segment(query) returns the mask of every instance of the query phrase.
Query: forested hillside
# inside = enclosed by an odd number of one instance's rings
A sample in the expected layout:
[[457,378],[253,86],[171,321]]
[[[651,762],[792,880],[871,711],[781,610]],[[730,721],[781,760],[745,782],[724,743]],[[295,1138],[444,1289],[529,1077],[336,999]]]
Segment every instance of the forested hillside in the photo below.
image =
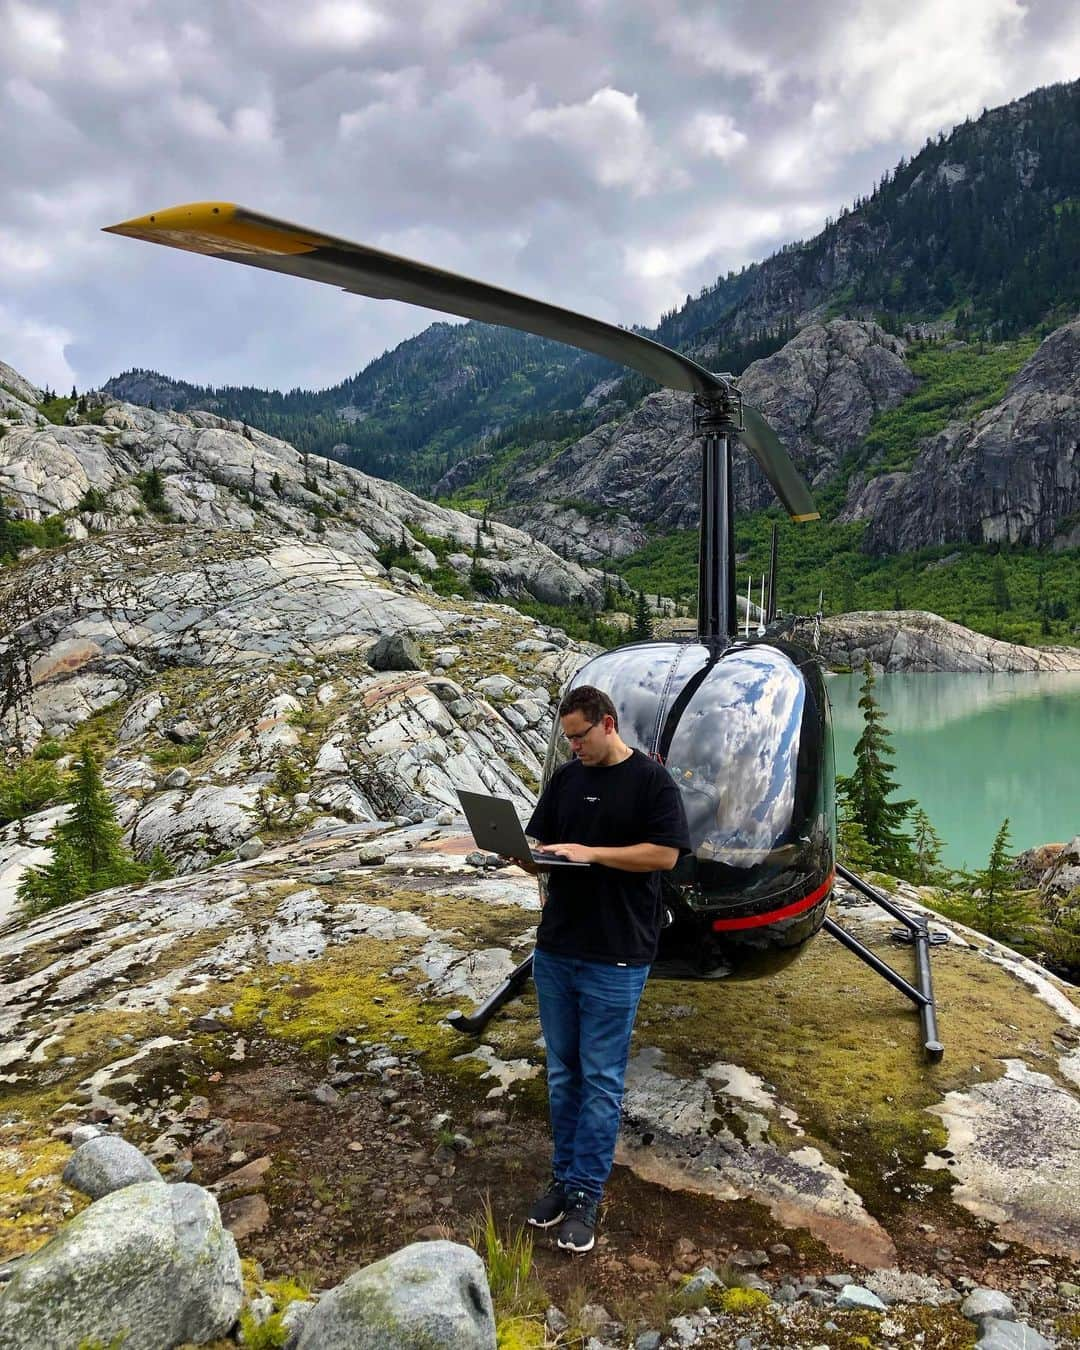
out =
[[[716,282],[647,331],[717,368],[740,372],[752,361],[775,351],[810,319],[842,315],[875,319],[893,332],[922,323],[958,337],[996,341],[1069,316],[1080,307],[1080,82],[1046,88],[942,135],[897,168],[817,236]],[[524,334],[480,325],[438,323],[374,361],[356,376],[328,390],[281,393],[248,387],[201,388],[145,371],[130,371],[106,384],[108,394],[171,408],[203,407],[251,423],[312,453],[327,455],[417,489],[429,490],[453,463],[469,455],[581,435],[597,415],[582,399],[598,382],[615,380],[602,393],[616,414],[651,390],[647,381],[565,347]]]

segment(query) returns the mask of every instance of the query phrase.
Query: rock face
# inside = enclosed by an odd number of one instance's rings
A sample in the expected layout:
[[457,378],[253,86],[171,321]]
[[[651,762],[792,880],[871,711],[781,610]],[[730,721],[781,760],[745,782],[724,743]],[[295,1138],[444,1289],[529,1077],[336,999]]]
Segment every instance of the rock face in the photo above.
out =
[[199,1187],[183,1183],[167,1187],[159,1182],[129,1186],[96,1202],[75,1218],[47,1246],[19,1263],[0,1299],[0,1342],[9,1350],[37,1350],[121,1341],[130,1350],[168,1350],[187,1342],[199,1344],[225,1335],[238,1316],[242,1295],[240,1264],[233,1239],[222,1227],[216,1201]]
[[478,1255],[469,1248],[447,1241],[415,1243],[360,1271],[323,1297],[304,1322],[296,1350],[415,1350],[495,1350],[496,1338],[494,1315],[484,1267]]
[[[699,457],[688,397],[663,390],[646,398],[624,421],[604,424],[562,453],[521,475],[509,491],[509,518],[574,556],[596,560],[641,546],[635,533],[623,543],[619,517],[665,529],[687,528],[697,524]],[[769,418],[803,473],[813,482],[826,481],[844,453],[862,440],[875,413],[896,405],[916,384],[903,358],[904,344],[872,323],[838,320],[805,328],[776,355],[752,364],[739,381],[746,399]],[[735,454],[735,497],[741,511],[773,502],[773,493],[744,449]],[[575,499],[610,512],[611,521],[573,508]],[[609,555],[609,534],[620,536]]]
[[909,472],[881,476],[855,488],[846,505],[844,519],[868,519],[867,547],[876,552],[902,552],[945,543],[1003,543],[1064,549],[1080,546],[1080,454],[1080,323],[1079,319],[1053,332],[1018,374],[1002,401],[969,424],[952,423],[925,447]]
[[[1080,671],[1080,649],[1065,647],[1034,648],[998,641],[924,611],[860,612],[826,618],[819,624],[818,649],[827,666],[860,669],[867,659],[877,672],[972,672],[979,673],[1068,672]],[[812,647],[815,639],[814,622],[800,619],[795,628],[795,638]]]
[[[10,423],[0,443],[0,491],[21,517],[36,520],[60,512],[70,513],[65,527],[74,539],[84,538],[89,530],[115,530],[138,525],[150,513],[183,525],[242,531],[262,530],[272,537],[324,545],[347,557],[372,579],[386,575],[374,555],[382,545],[404,545],[412,557],[410,568],[423,574],[437,566],[437,558],[422,540],[430,536],[459,558],[463,584],[467,580],[477,530],[476,518],[426,502],[394,484],[368,476],[331,461],[304,457],[287,443],[209,413],[163,413],[126,403],[106,406],[99,425],[52,426],[32,406],[41,393],[6,367],[10,377],[0,379],[0,415]],[[599,602],[599,580],[508,525],[491,521],[484,533],[484,568],[497,595],[531,594],[546,603]],[[160,478],[160,497],[145,498],[141,476],[155,469]]]

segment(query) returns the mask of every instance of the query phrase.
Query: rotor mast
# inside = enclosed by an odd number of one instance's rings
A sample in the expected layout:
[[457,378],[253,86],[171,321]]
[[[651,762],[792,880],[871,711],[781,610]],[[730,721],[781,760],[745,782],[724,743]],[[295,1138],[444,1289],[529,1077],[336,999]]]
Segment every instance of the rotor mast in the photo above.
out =
[[743,429],[741,398],[731,377],[717,377],[717,388],[707,397],[698,395],[694,402],[694,428],[701,441],[698,603],[698,636],[704,641],[727,640],[737,632],[735,576],[734,508],[732,486],[732,437]]

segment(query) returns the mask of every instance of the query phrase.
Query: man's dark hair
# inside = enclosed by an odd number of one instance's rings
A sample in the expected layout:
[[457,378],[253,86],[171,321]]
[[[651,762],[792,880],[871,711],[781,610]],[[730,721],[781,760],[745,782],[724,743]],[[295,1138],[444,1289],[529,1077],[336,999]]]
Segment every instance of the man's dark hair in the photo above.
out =
[[563,698],[559,706],[558,715],[562,718],[578,710],[591,723],[595,724],[600,722],[605,715],[613,718],[616,731],[618,727],[618,717],[614,704],[608,695],[593,686],[581,686],[574,689]]

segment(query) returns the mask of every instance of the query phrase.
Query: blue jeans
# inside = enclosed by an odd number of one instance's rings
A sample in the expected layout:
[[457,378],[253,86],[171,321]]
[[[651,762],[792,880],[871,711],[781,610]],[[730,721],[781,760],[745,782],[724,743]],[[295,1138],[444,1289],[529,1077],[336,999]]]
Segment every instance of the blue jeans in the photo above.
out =
[[613,1163],[632,1029],[640,997],[649,973],[649,966],[631,967],[573,959],[538,950],[534,954],[533,974],[547,1054],[547,1079],[553,1143],[553,1175],[569,1190],[582,1190],[592,1200],[599,1202]]

